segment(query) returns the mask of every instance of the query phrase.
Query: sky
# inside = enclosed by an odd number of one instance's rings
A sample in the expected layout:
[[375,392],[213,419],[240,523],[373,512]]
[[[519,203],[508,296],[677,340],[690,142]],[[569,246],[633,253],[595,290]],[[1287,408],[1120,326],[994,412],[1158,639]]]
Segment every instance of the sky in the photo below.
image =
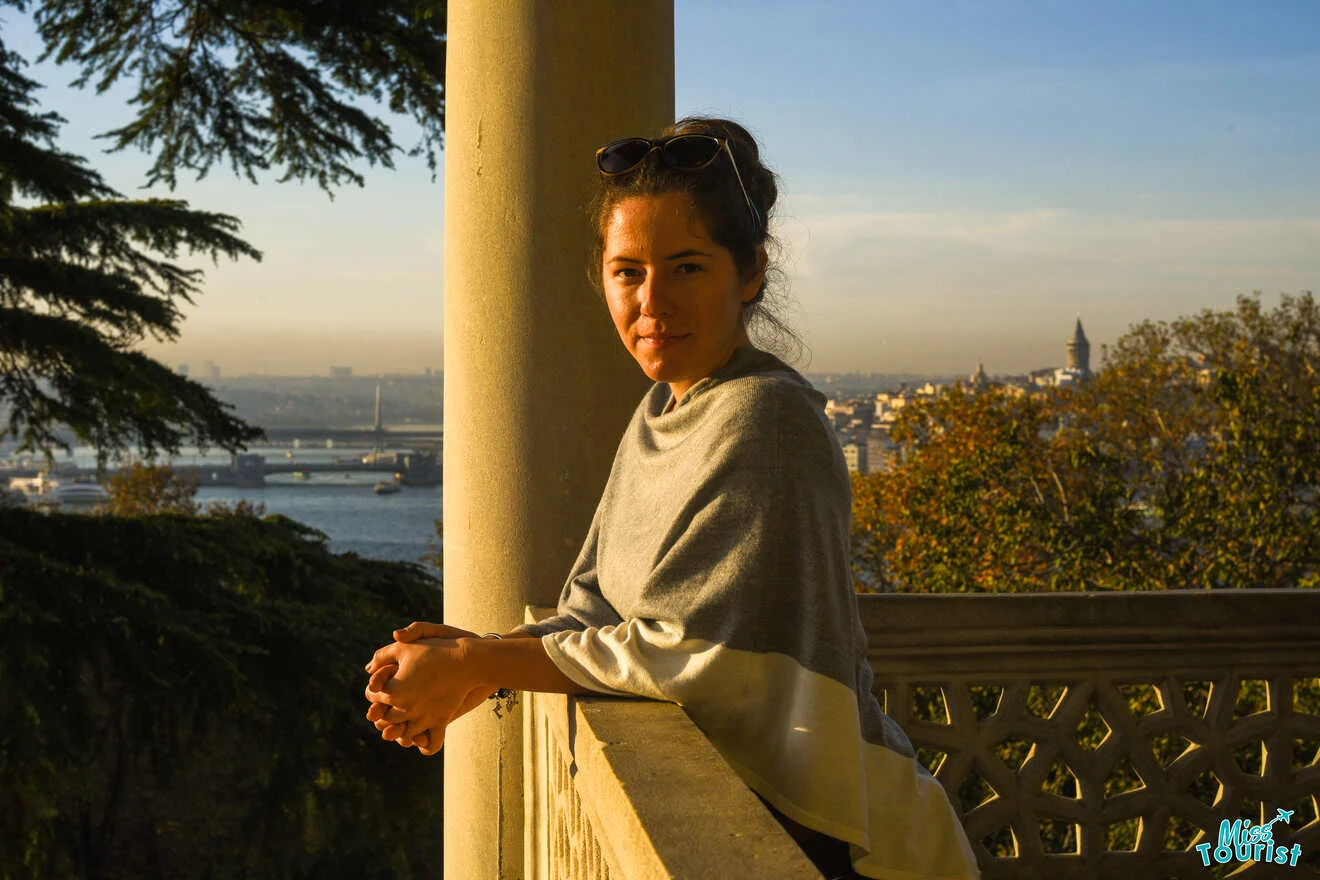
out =
[[[782,185],[776,217],[794,324],[808,346],[803,370],[969,374],[982,362],[992,376],[1060,365],[1078,315],[1097,354],[1135,323],[1232,308],[1236,297],[1259,289],[1268,305],[1280,294],[1320,288],[1320,2],[1274,0],[815,0],[675,0],[676,115],[713,114],[736,118],[751,130]],[[331,365],[350,365],[360,374],[438,369],[443,361],[443,173],[434,181],[422,160],[401,160],[393,171],[364,169],[367,185],[338,189],[332,202],[315,185],[248,183],[218,169],[200,183],[184,179],[174,193],[197,208],[234,214],[265,259],[209,267],[203,296],[187,310],[180,340],[143,349],[169,364],[215,362],[227,373],[325,374]],[[39,99],[67,119],[60,147],[87,157],[113,187],[130,196],[168,194],[140,188],[151,159],[140,153],[105,154],[95,135],[129,120],[128,89],[97,94],[66,88],[77,72],[35,63],[26,74],[47,85]],[[24,18],[6,10],[2,33],[7,47],[34,61],[41,48]],[[404,145],[415,140],[406,120],[390,120]]]

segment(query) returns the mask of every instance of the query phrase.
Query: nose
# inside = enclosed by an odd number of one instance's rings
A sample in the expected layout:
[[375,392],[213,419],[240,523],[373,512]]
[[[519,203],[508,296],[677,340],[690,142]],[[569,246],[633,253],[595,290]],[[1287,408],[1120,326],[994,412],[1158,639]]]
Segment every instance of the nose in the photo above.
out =
[[658,280],[658,273],[650,271],[638,290],[639,303],[641,314],[648,317],[662,317],[670,314],[672,310],[672,305],[666,285]]

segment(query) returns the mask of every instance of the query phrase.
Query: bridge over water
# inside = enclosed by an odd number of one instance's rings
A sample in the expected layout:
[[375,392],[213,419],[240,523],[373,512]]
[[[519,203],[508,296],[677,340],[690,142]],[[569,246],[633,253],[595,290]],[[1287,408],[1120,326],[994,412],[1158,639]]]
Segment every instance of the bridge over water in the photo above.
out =
[[[358,459],[342,459],[327,463],[300,462],[284,460],[268,460],[262,455],[241,454],[233,457],[230,464],[174,464],[173,469],[179,476],[195,479],[198,486],[229,486],[252,487],[264,485],[268,476],[301,473],[308,474],[347,474],[370,473],[396,476],[403,485],[440,485],[442,473],[438,457],[432,452],[414,450],[401,453],[379,453]],[[31,479],[44,472],[42,467],[0,468],[0,486],[7,486],[13,478]],[[95,469],[72,466],[60,468],[55,476],[61,479],[95,477]],[[117,469],[109,469],[109,475],[117,474]]]
[[443,426],[429,426],[387,427],[323,427],[319,426],[269,427],[264,429],[269,444],[276,446],[321,445],[329,441],[332,446],[373,446],[378,449],[399,448],[414,448],[428,446],[439,447],[443,441]]
[[175,467],[177,473],[195,478],[199,486],[231,486],[252,487],[264,485],[268,476],[280,474],[336,474],[377,473],[394,475],[403,485],[438,485],[441,481],[441,466],[436,453],[414,450],[406,453],[376,453],[350,460],[342,459],[327,463],[298,462],[286,460],[268,461],[265,456],[257,454],[240,454],[234,456],[230,465],[192,465]]

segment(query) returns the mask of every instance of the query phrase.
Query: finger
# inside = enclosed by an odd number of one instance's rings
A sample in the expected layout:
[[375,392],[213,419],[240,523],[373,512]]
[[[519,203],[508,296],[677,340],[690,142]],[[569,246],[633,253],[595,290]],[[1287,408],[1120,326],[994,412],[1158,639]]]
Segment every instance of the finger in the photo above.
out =
[[378,730],[382,724],[403,723],[408,720],[408,710],[383,703],[373,703],[367,713],[367,719],[378,725]]
[[396,642],[378,649],[374,654],[372,660],[364,667],[369,674],[382,666],[388,664],[397,664],[400,658],[397,652],[398,646]]
[[432,728],[416,734],[411,737],[413,745],[423,754],[433,754],[438,751],[443,740],[443,727],[438,729]]
[[475,636],[472,632],[455,627],[422,621],[414,621],[406,627],[395,630],[393,634],[396,641],[406,643],[425,638],[441,638],[454,639]]
[[364,692],[367,699],[374,703],[387,702],[390,695],[387,688],[389,682],[398,670],[398,666],[391,664],[382,667],[372,674]]
[[426,735],[428,738],[428,742],[426,746],[418,746],[420,753],[426,756],[432,756],[441,751],[444,743],[444,730],[437,731],[428,731]]
[[366,697],[373,702],[383,702],[388,696],[387,687],[390,680],[398,670],[398,666],[391,664],[380,668],[371,675],[365,690]]
[[396,741],[402,738],[406,734],[407,722],[400,724],[387,724],[381,731],[382,738],[388,741]]

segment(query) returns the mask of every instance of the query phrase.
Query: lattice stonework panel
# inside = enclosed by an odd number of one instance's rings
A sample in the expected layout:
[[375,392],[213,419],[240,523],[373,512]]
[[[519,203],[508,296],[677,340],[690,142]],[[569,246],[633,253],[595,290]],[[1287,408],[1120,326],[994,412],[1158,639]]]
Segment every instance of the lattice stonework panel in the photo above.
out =
[[561,758],[547,717],[541,718],[544,747],[551,751],[546,776],[547,794],[544,805],[545,837],[549,851],[549,880],[610,880],[611,874],[588,816],[573,783],[572,766],[567,760],[555,760]]
[[923,760],[962,809],[966,829],[979,854],[985,878],[1143,878],[1276,877],[1283,868],[1252,863],[1204,864],[1197,844],[1218,845],[1221,819],[1248,818],[1255,824],[1275,818],[1279,809],[1293,811],[1289,821],[1273,825],[1275,844],[1302,846],[1302,858],[1289,876],[1313,876],[1320,865],[1320,759],[1320,679],[1280,677],[1265,680],[1228,676],[1209,681],[1171,677],[1136,682],[1098,676],[1085,680],[1055,681],[891,683],[882,689],[886,711],[905,728]]

